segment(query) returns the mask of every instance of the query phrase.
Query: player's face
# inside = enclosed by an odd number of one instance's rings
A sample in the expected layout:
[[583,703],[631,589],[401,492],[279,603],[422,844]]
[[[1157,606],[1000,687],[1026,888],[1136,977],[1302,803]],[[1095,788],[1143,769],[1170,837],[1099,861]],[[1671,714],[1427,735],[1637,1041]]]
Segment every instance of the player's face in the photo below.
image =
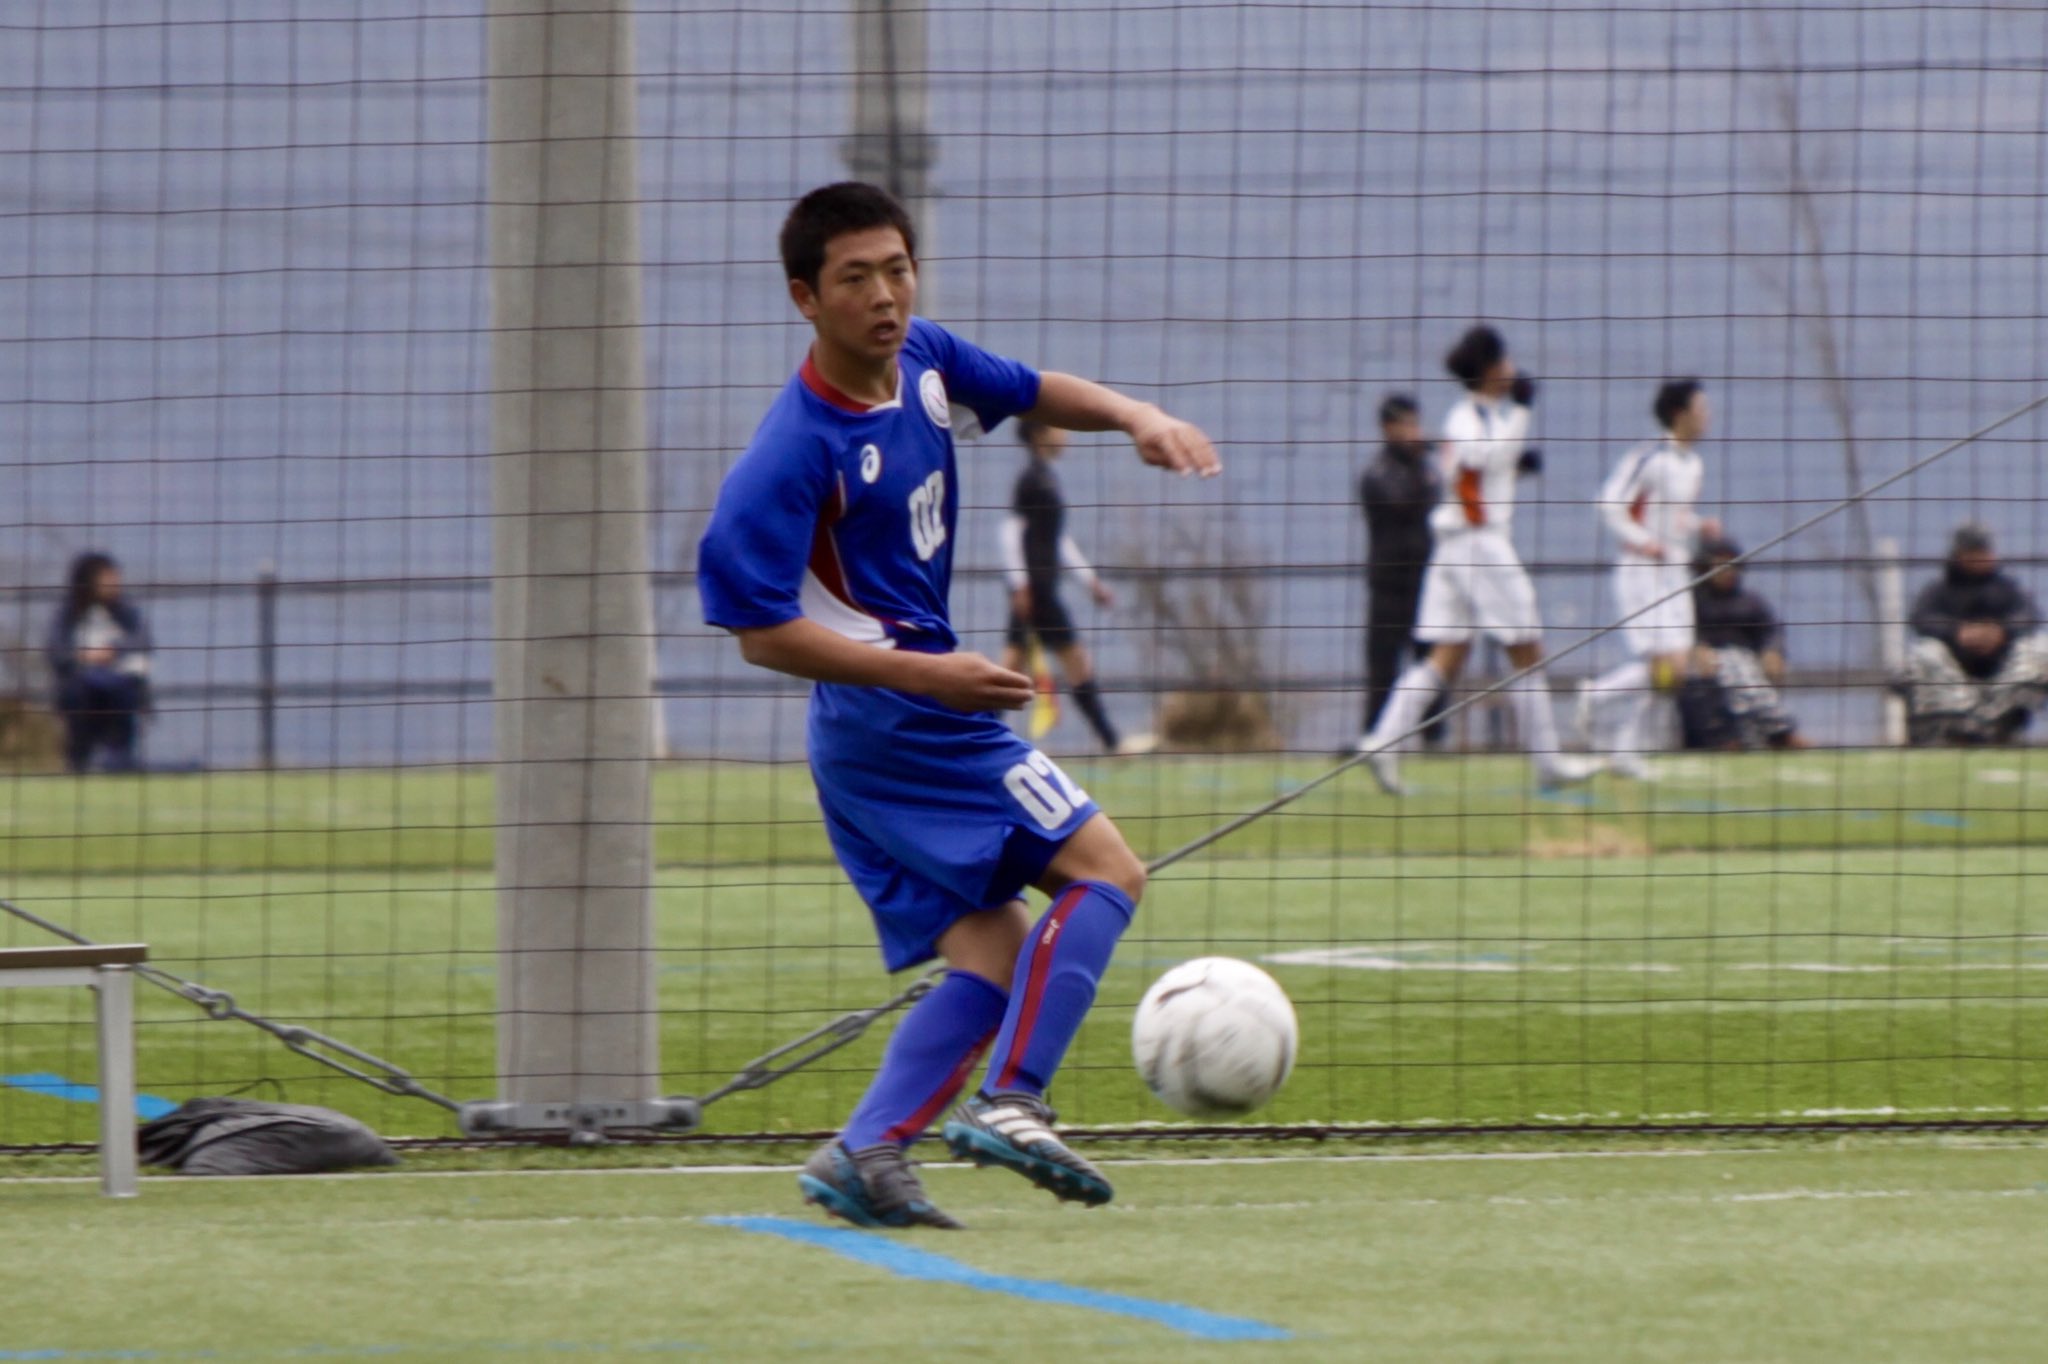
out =
[[98,603],[110,605],[120,600],[122,590],[122,581],[119,569],[114,567],[100,569],[93,582],[93,596]]
[[1673,426],[1673,434],[1688,444],[1696,442],[1703,438],[1709,429],[1711,414],[1709,403],[1705,390],[1695,392],[1688,406],[1678,414]]
[[1383,437],[1391,445],[1410,445],[1420,443],[1423,438],[1421,419],[1417,413],[1402,413],[1382,423]]
[[1960,552],[1954,556],[1954,562],[1958,570],[1968,577],[1987,577],[1998,569],[1998,561],[1995,553],[1988,549],[1974,549]]
[[802,314],[814,324],[821,339],[839,351],[875,363],[892,359],[903,345],[915,304],[916,268],[899,231],[891,225],[842,234],[829,241],[815,292],[805,281],[791,280],[790,295]]
[[1518,371],[1512,358],[1504,356],[1485,372],[1481,382],[1481,391],[1486,397],[1497,398],[1507,395],[1512,387]]

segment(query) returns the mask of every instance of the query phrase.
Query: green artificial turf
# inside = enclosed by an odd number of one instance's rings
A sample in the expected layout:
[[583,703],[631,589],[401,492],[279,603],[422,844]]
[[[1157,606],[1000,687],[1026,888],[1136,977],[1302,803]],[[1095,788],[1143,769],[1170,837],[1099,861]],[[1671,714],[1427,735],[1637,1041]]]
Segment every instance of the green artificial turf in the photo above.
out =
[[[1160,969],[1215,951],[1265,962],[1295,998],[1304,1035],[1298,1072],[1261,1120],[1426,1125],[2044,1116],[2048,1090],[2048,851],[2022,843],[2048,771],[2020,753],[1823,753],[1669,761],[1654,788],[1608,781],[1553,799],[1520,788],[1521,762],[1483,757],[1413,763],[1420,795],[1396,805],[1357,772],[1157,877],[1055,1095],[1069,1121],[1115,1125],[1172,1119],[1141,1090],[1126,1060],[1129,1007]],[[0,894],[102,939],[146,939],[162,964],[230,992],[247,1008],[326,1031],[393,1060],[459,1100],[493,1093],[496,958],[488,850],[489,784],[477,774],[424,772],[16,780],[0,788]],[[657,910],[665,1088],[702,1094],[769,1047],[900,988],[881,974],[866,913],[821,852],[801,769],[675,765],[659,779]],[[171,1101],[276,1079],[291,1098],[346,1108],[394,1136],[452,1132],[440,1110],[332,1076],[251,1029],[207,1020],[183,1002],[145,990],[140,1034],[142,1088]],[[1175,759],[1073,765],[1146,853],[1319,769],[1306,761]],[[882,1040],[880,1031],[809,1072],[709,1110],[712,1131],[802,1131],[834,1127],[854,1098]],[[92,1037],[83,993],[0,993],[0,1074],[92,1078]],[[0,1085],[0,1141],[92,1140],[92,1107]],[[41,942],[27,927],[0,921],[0,944]]]
[[[1422,758],[1407,764],[1414,792],[1399,804],[1381,795],[1362,771],[1354,771],[1274,818],[1254,824],[1225,845],[1231,855],[1514,853],[1588,840],[1602,848],[1673,849],[1887,848],[2025,844],[2048,837],[2048,760],[2027,751],[1846,750],[1672,758],[1656,787],[1601,779],[1588,791],[1541,799],[1529,788],[1527,762],[1513,756]],[[495,809],[487,768],[179,773],[90,779],[25,774],[0,778],[0,876],[145,871],[296,871],[489,869]],[[657,860],[665,866],[832,865],[804,764],[675,762],[656,769],[652,816]],[[1329,770],[1321,757],[1187,756],[1070,759],[1064,764],[1149,856],[1164,852]]]
[[[804,1233],[824,1224],[797,1205],[790,1173],[607,1173],[245,1181],[149,1180],[133,1202],[99,1200],[90,1183],[0,1182],[1,1360],[574,1359],[883,1360],[972,1357],[983,1361],[1507,1361],[2017,1361],[2039,1359],[2039,1295],[2048,1194],[2040,1148],[1966,1148],[1867,1141],[1836,1148],[1113,1166],[1119,1200],[1101,1211],[1060,1206],[1002,1172],[927,1169],[932,1195],[971,1225],[966,1233],[845,1233],[947,1258],[962,1272],[1055,1284],[1056,1301],[905,1277],[822,1245],[743,1230],[711,1218],[766,1217]],[[1071,1302],[1074,1289],[1114,1294],[1255,1322],[1286,1339],[1218,1340]]]

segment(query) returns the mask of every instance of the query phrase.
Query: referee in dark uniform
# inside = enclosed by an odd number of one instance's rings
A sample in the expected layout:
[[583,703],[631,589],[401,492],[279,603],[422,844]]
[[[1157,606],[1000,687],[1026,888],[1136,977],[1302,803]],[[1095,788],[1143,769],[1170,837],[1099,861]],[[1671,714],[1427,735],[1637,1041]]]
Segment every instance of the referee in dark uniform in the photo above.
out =
[[1020,419],[1017,434],[1031,455],[1015,486],[1012,510],[1003,527],[1000,549],[1012,603],[1002,665],[1018,672],[1024,668],[1030,640],[1034,634],[1045,651],[1058,660],[1074,700],[1105,749],[1120,754],[1146,753],[1157,747],[1150,734],[1121,737],[1106,712],[1087,651],[1082,646],[1059,590],[1063,572],[1071,572],[1083,581],[1100,607],[1112,607],[1115,599],[1065,529],[1065,504],[1053,464],[1067,447],[1066,433],[1059,429]]
[[[1442,479],[1432,444],[1424,438],[1417,402],[1405,393],[1386,397],[1378,411],[1384,446],[1360,479],[1359,494],[1368,529],[1367,575],[1369,602],[1366,637],[1367,687],[1364,728],[1369,734],[1399,674],[1420,648],[1413,637],[1423,576],[1434,545],[1428,517],[1442,495]],[[1437,725],[1427,736],[1434,741],[1442,727]]]

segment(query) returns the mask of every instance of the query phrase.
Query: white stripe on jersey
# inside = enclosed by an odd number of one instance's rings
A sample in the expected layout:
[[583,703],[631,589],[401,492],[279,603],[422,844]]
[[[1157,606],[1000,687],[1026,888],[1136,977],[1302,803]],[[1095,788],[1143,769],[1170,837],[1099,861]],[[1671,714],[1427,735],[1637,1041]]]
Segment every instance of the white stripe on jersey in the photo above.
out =
[[799,604],[804,617],[855,641],[894,649],[895,641],[888,636],[879,620],[845,603],[829,590],[813,571],[807,568],[799,588]]

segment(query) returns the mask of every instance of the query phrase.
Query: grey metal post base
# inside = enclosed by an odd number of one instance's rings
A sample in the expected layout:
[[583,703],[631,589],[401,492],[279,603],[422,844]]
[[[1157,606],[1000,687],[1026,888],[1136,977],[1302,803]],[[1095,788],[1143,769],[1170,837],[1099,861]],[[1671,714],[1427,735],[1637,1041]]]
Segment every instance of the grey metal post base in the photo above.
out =
[[701,1125],[702,1107],[696,1099],[685,1097],[630,1101],[542,1102],[480,1101],[462,1105],[459,1115],[462,1131],[468,1136],[501,1136],[517,1133],[568,1131],[572,1145],[602,1144],[611,1130],[653,1130],[690,1131]]

